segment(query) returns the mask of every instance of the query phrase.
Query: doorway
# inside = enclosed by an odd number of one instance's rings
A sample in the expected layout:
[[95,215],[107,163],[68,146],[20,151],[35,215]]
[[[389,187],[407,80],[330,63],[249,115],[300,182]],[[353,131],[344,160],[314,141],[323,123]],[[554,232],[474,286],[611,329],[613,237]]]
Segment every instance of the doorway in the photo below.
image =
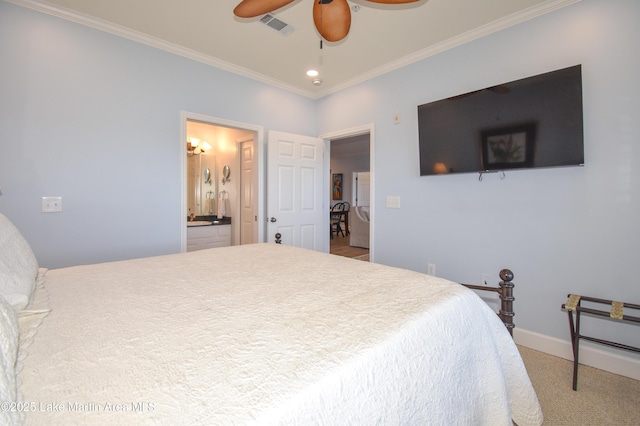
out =
[[[330,252],[339,255],[373,261],[373,235],[374,215],[373,208],[374,204],[373,135],[373,124],[357,128],[322,136],[328,143],[330,153],[328,181],[333,183],[334,175],[338,175],[342,183],[341,199],[335,199],[335,193],[330,188],[328,192],[329,208],[338,203],[349,203],[349,233],[330,237]],[[366,222],[356,216],[356,209],[358,207],[367,211],[360,217],[366,217]]]
[[[263,193],[259,190],[263,181],[260,158],[264,158],[262,145],[264,131],[262,127],[189,112],[181,112],[181,119],[181,216],[180,225],[181,251],[185,252],[187,248],[186,221],[194,202],[189,190],[189,158],[186,147],[191,138],[206,140],[211,147],[208,160],[215,165],[210,167],[212,184],[207,187],[208,191],[200,191],[201,196],[209,196],[211,191],[217,202],[221,194],[228,199],[226,216],[232,217],[232,245],[259,242],[263,242],[264,228],[263,223],[257,219],[264,215]],[[200,215],[211,213],[211,207],[205,198],[202,202],[204,210],[200,210]],[[229,179],[222,180],[222,171],[226,165],[230,171]],[[250,158],[246,162],[248,154]]]

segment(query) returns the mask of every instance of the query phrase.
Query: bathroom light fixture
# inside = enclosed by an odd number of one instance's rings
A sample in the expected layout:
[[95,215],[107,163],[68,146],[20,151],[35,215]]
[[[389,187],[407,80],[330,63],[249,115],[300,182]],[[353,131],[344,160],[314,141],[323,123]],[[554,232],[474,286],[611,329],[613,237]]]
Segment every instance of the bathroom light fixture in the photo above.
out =
[[200,154],[207,151],[207,150],[211,149],[211,145],[210,145],[205,141],[201,141],[197,138],[190,138],[187,144],[187,153],[189,156],[196,155]]
[[308,76],[311,77],[315,77],[319,75],[319,73],[318,71],[314,69],[311,69],[306,72],[307,77]]

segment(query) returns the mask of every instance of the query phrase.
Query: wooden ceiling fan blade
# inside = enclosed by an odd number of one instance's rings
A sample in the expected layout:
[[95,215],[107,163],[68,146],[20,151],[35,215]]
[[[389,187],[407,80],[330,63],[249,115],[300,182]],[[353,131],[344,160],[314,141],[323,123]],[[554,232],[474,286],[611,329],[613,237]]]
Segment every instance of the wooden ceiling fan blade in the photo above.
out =
[[329,42],[336,42],[341,40],[347,36],[350,30],[351,18],[351,14],[349,5],[346,0],[314,0],[313,13],[314,24],[322,37]]
[[249,18],[259,16],[271,12],[284,6],[294,1],[295,0],[243,0],[238,4],[234,10],[235,15],[242,18]]
[[387,4],[403,4],[407,3],[416,2],[420,0],[367,0],[367,1],[376,3]]

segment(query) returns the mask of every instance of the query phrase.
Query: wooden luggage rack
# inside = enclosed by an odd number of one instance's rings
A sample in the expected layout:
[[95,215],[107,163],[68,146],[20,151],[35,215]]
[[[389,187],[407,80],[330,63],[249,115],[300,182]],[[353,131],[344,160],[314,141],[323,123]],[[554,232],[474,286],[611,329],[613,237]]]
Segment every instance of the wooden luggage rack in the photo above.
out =
[[[640,310],[640,305],[577,295],[569,294],[567,302],[561,306],[567,311],[569,321],[574,360],[573,377],[573,391],[577,390],[578,367],[579,351],[579,340],[583,339],[604,345],[635,352],[640,352],[640,348],[635,347],[615,342],[587,336],[580,334],[580,313],[590,314],[599,317],[605,317],[624,322],[636,323],[640,323],[640,317],[623,314],[625,308]],[[610,312],[581,306],[582,301],[597,303],[611,306]],[[575,311],[575,322],[573,314]]]

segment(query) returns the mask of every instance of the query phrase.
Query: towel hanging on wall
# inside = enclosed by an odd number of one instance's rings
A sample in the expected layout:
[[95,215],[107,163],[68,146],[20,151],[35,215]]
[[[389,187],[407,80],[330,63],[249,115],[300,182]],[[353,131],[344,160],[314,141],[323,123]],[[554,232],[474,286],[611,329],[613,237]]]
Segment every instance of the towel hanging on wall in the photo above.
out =
[[206,193],[208,212],[209,215],[213,215],[215,210],[215,193],[211,190]]
[[217,219],[221,219],[227,215],[227,204],[229,201],[229,196],[227,191],[226,190],[222,190],[219,194],[218,200]]

